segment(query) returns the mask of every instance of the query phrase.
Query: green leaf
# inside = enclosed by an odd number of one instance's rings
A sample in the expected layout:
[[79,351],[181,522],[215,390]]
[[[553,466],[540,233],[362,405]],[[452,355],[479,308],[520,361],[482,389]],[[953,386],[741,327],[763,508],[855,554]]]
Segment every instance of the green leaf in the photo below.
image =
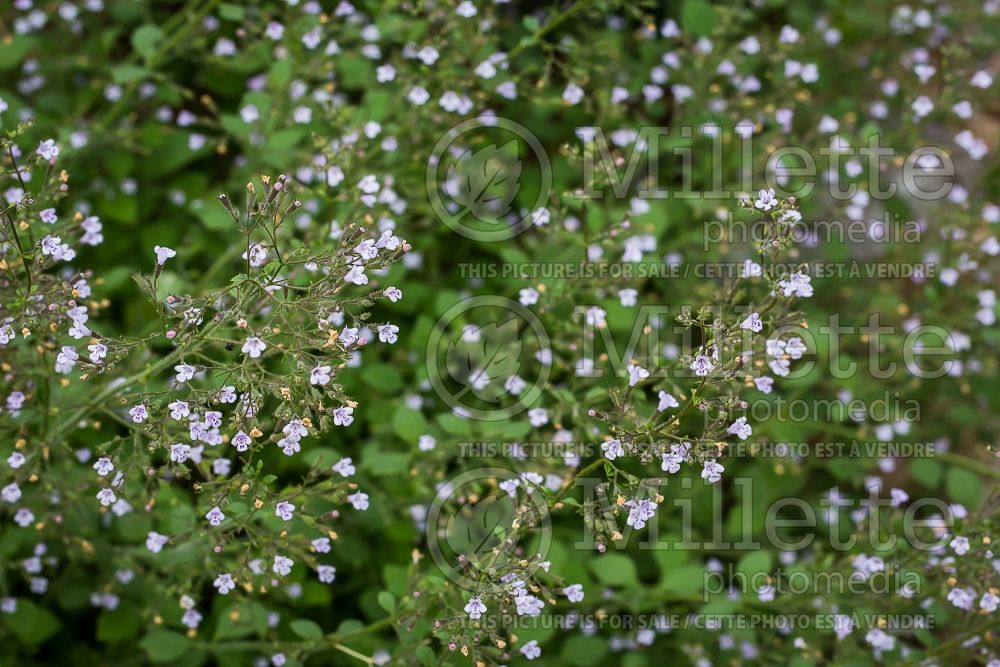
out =
[[405,441],[412,444],[417,442],[420,436],[428,433],[428,428],[427,421],[421,413],[402,406],[393,415],[392,422],[393,432]]
[[592,561],[591,568],[601,582],[609,585],[638,586],[637,572],[634,562],[627,556],[620,554],[606,554]]
[[567,664],[582,667],[588,667],[598,664],[603,659],[607,652],[607,642],[599,637],[576,635],[567,639],[562,648],[562,657]]
[[138,633],[141,623],[141,616],[135,608],[125,606],[121,606],[116,609],[103,611],[98,619],[97,628],[97,640],[105,642],[119,642],[132,637]]
[[29,644],[39,644],[48,639],[58,631],[61,625],[59,619],[48,610],[35,604],[31,600],[20,598],[17,602],[17,608],[16,613],[4,616],[4,621],[6,626],[22,641]]
[[427,646],[419,646],[414,652],[414,654],[420,662],[421,664],[429,667],[438,663],[434,650]]
[[410,462],[410,455],[407,453],[378,451],[374,456],[366,457],[365,462],[366,467],[370,469],[372,474],[380,476],[396,475],[404,472],[409,468]]
[[935,488],[939,485],[943,475],[943,466],[937,461],[930,459],[914,459],[909,467],[910,474],[923,485],[931,489]]
[[982,499],[983,489],[982,483],[978,476],[962,468],[951,466],[946,476],[946,488],[949,496],[971,510],[977,509]]
[[244,8],[238,5],[229,3],[222,3],[219,8],[219,17],[225,20],[239,23],[245,19],[245,12]]
[[377,598],[379,604],[386,612],[392,613],[395,608],[396,600],[394,596],[389,591],[380,591]]
[[235,224],[230,214],[220,205],[216,202],[208,202],[200,201],[197,207],[192,201],[192,207],[205,226],[209,229],[232,232],[235,228]]
[[313,621],[308,619],[298,619],[291,622],[290,626],[293,632],[298,636],[304,639],[311,640],[317,640],[322,638],[324,633],[321,627]]
[[262,637],[267,631],[267,623],[268,611],[262,604],[251,602],[242,602],[231,605],[220,614],[212,639],[216,641],[227,639],[242,638],[255,634]]
[[685,31],[690,32],[699,37],[710,35],[716,22],[716,15],[712,6],[703,0],[686,0],[682,8],[680,20],[681,26]]
[[749,578],[759,574],[765,574],[770,573],[772,566],[772,558],[770,553],[765,551],[756,551],[747,554],[741,557],[737,565],[737,571]]
[[387,364],[373,364],[361,370],[361,377],[368,385],[384,394],[392,393],[399,390],[402,386],[402,381],[399,372],[394,366]]
[[0,70],[5,70],[17,67],[23,60],[30,49],[34,46],[35,42],[33,38],[26,36],[17,36],[9,41],[4,40],[0,40]]
[[112,77],[116,83],[125,84],[141,80],[150,75],[150,71],[144,67],[126,64],[113,66],[111,70]]
[[704,580],[704,566],[696,564],[683,565],[672,570],[665,575],[660,586],[661,590],[682,594],[693,594],[698,592],[703,588]]
[[166,36],[162,29],[155,25],[151,24],[145,24],[136,29],[131,36],[131,42],[135,50],[143,59],[148,65],[153,60]]
[[147,652],[152,662],[160,663],[174,661],[186,654],[191,648],[191,644],[187,637],[176,632],[160,629],[156,629],[145,636],[138,644]]

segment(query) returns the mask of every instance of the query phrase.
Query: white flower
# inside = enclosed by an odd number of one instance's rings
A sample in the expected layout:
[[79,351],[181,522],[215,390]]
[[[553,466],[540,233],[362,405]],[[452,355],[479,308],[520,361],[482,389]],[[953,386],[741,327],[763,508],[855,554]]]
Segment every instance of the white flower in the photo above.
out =
[[726,469],[714,459],[708,459],[703,464],[703,469],[701,473],[702,478],[712,483],[718,482],[721,478],[721,474]]
[[176,251],[168,247],[166,247],[157,245],[153,247],[156,257],[156,264],[163,266],[167,260],[176,256]]
[[211,526],[216,527],[220,525],[224,521],[226,517],[218,506],[214,506],[205,516]]
[[740,325],[740,329],[749,330],[755,332],[760,332],[763,327],[763,323],[758,313],[753,311]]
[[570,602],[580,602],[584,599],[583,584],[572,584],[562,589],[562,593],[567,597]]
[[472,597],[463,610],[468,614],[470,619],[477,620],[487,611],[487,607],[483,603],[479,597]]
[[325,584],[333,583],[336,577],[336,569],[334,566],[326,565],[317,565],[317,571],[318,577],[321,583],[327,583]]
[[740,440],[744,440],[752,434],[752,427],[747,422],[747,417],[741,417],[733,422],[727,429],[728,433],[737,436]]
[[347,496],[347,500],[351,503],[355,510],[364,511],[369,508],[369,496],[365,493],[358,492],[351,495]]
[[169,413],[174,420],[180,420],[186,417],[191,413],[187,402],[178,400],[167,405],[171,412]]
[[254,359],[259,358],[267,346],[263,340],[256,336],[252,336],[247,338],[241,349],[242,352]]
[[680,465],[687,457],[690,447],[689,443],[680,443],[671,445],[671,449],[669,453],[665,453],[661,455],[662,460],[661,465],[661,469],[672,474],[676,474],[680,469]]
[[347,457],[342,459],[332,466],[332,470],[337,473],[346,478],[352,476],[356,471],[355,467],[351,458]]
[[[993,78],[990,73],[985,70],[978,70],[970,80],[970,84],[975,87],[983,89],[989,88],[993,83]],[[58,155],[58,148],[56,153]]]
[[251,267],[256,268],[261,266],[266,262],[267,256],[267,249],[259,244],[253,244],[249,249],[241,255],[242,258],[248,261]]
[[224,573],[217,576],[213,583],[213,584],[221,595],[226,595],[231,591],[235,589],[236,585],[230,573]]
[[633,363],[630,363],[627,368],[629,379],[629,386],[633,387],[639,383],[642,380],[649,377],[650,372],[646,369]]
[[232,437],[231,443],[236,449],[237,451],[242,452],[246,451],[252,443],[252,439],[244,431],[240,430]]
[[57,354],[55,364],[55,371],[58,373],[67,374],[72,371],[79,357],[75,349],[69,346],[62,346],[60,353]]
[[464,18],[470,18],[476,15],[478,11],[473,2],[469,0],[465,0],[458,5],[455,11],[456,14]]
[[970,549],[970,543],[967,537],[957,536],[948,544],[954,550],[956,554],[961,556],[966,554]]
[[657,408],[658,411],[662,411],[666,409],[679,407],[679,403],[675,397],[668,393],[662,390],[658,392],[658,398],[659,400]]
[[129,415],[134,423],[143,423],[148,417],[148,412],[146,406],[141,404],[131,408],[129,411]]
[[147,535],[146,546],[149,551],[153,553],[160,553],[164,545],[168,542],[169,538],[153,531],[149,531]]
[[310,374],[310,383],[313,385],[317,385],[324,386],[330,382],[331,378],[331,366],[318,366],[313,369]]
[[603,327],[606,323],[606,311],[599,307],[595,306],[585,310],[585,320],[588,325],[598,327]]
[[529,421],[532,426],[537,428],[547,423],[548,423],[548,412],[543,408],[533,408],[528,411],[528,414]]
[[397,342],[399,327],[391,324],[387,324],[385,325],[377,326],[379,341],[385,343],[393,344]]
[[338,426],[350,426],[354,419],[353,416],[353,408],[348,406],[343,406],[336,409],[333,414],[334,420],[334,424]]
[[426,89],[420,86],[412,87],[407,94],[408,101],[417,106],[421,106],[427,102],[430,98],[430,95]]
[[962,588],[956,586],[949,591],[946,599],[956,607],[967,611],[971,611],[975,600],[975,591],[970,588]]
[[695,375],[699,377],[705,377],[712,371],[714,367],[709,357],[705,355],[697,355],[694,359],[690,367],[691,370],[694,371]]
[[279,555],[275,555],[272,568],[273,572],[281,576],[285,576],[289,574],[294,564],[293,560],[284,556]]
[[540,226],[544,226],[550,223],[551,215],[548,208],[543,207],[532,211],[530,216],[533,224]]
[[363,285],[368,283],[368,278],[365,274],[365,268],[360,265],[353,265],[344,277],[344,281],[350,283],[357,285]]
[[631,526],[637,529],[641,529],[645,526],[646,522],[654,516],[657,508],[657,503],[649,500],[629,500],[624,505],[629,508],[629,513],[626,521],[627,525]]
[[813,289],[810,283],[810,277],[800,272],[797,272],[790,275],[787,279],[778,280],[778,287],[781,293],[786,296],[798,296],[803,298],[807,298],[813,296]]
[[504,383],[504,387],[511,395],[516,396],[520,395],[527,386],[527,382],[522,378],[516,375],[514,375],[507,378]]
[[179,463],[183,463],[190,457],[191,451],[191,447],[185,444],[177,443],[170,446],[170,460]]
[[753,382],[758,390],[765,394],[770,394],[773,386],[773,378],[766,376],[761,376],[763,377],[754,378]]
[[540,615],[542,609],[545,605],[543,601],[536,597],[528,594],[522,589],[520,589],[517,596],[514,598],[517,614],[521,616],[536,617]]
[[562,98],[563,102],[569,105],[576,105],[584,98],[584,90],[574,83],[569,83],[562,94]]
[[979,604],[980,608],[984,610],[988,613],[994,613],[1000,605],[1000,597],[991,592],[987,591],[982,597]]
[[108,488],[104,488],[99,491],[96,497],[100,501],[101,505],[107,507],[114,503],[117,499],[112,489]]
[[777,200],[773,189],[761,189],[759,192],[759,198],[754,202],[756,208],[766,211],[769,211],[777,205]]
[[520,648],[520,652],[529,660],[533,660],[541,656],[542,652],[538,644],[537,640],[532,640]]
[[45,160],[50,160],[59,156],[60,149],[53,139],[48,139],[41,142],[35,152]]
[[623,307],[631,307],[636,305],[638,292],[634,289],[630,288],[619,290],[618,294],[620,302]]
[[108,350],[106,345],[99,343],[88,345],[88,350],[90,351],[89,358],[94,364],[99,363],[106,357]]
[[293,518],[293,514],[296,506],[286,501],[282,501],[276,504],[275,515],[279,517],[285,521],[289,521]]
[[197,370],[194,366],[187,364],[181,364],[174,367],[176,374],[176,381],[179,383],[183,383],[193,378]]
[[106,476],[115,468],[110,458],[106,457],[100,457],[92,467],[101,476]]
[[614,461],[617,457],[625,455],[624,449],[619,439],[613,439],[612,440],[602,443],[601,448],[606,458],[611,461]]
[[425,452],[435,449],[436,445],[436,439],[432,435],[424,434],[418,437],[418,449]]

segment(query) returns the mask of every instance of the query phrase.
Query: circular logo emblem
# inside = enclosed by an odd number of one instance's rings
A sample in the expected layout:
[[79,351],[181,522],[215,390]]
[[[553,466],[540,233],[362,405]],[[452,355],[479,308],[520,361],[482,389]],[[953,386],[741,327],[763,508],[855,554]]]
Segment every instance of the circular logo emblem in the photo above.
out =
[[[551,522],[544,493],[530,481],[508,469],[488,467],[463,472],[442,484],[428,509],[425,532],[430,554],[439,570],[452,582],[467,590],[475,590],[479,583],[479,571],[501,568],[510,558],[528,562],[529,574],[545,560],[551,544]],[[523,552],[530,536],[531,553]]]
[[506,420],[526,410],[538,400],[546,388],[551,370],[551,347],[548,335],[539,319],[529,310],[518,302],[499,296],[478,296],[466,299],[449,308],[437,321],[429,337],[425,357],[428,379],[441,400],[466,417],[480,421],[497,421]]
[[[429,155],[425,175],[425,183],[430,204],[437,216],[452,230],[470,239],[485,242],[505,241],[519,235],[537,222],[548,221],[548,212],[544,210],[552,188],[551,164],[539,140],[524,126],[512,120],[495,116],[481,116],[460,122],[439,138]],[[531,205],[525,209],[518,208],[514,202]]]

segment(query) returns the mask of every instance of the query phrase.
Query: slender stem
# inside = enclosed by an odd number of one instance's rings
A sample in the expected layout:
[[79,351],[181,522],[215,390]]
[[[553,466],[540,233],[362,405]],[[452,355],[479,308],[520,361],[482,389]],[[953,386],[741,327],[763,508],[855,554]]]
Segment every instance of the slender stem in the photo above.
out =
[[590,4],[592,0],[580,0],[561,13],[555,15],[542,26],[537,29],[531,36],[514,47],[508,54],[507,59],[511,60],[517,55],[525,49],[538,43],[543,37]]

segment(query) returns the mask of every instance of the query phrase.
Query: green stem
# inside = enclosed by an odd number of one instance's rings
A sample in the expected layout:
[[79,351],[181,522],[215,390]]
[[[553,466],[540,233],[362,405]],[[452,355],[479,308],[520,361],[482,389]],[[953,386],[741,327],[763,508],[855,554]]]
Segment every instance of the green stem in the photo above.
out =
[[507,54],[507,61],[511,60],[517,55],[527,48],[536,44],[546,35],[580,11],[590,5],[592,0],[579,0],[567,9],[560,13],[554,16],[542,26],[541,26],[529,37],[524,39]]

